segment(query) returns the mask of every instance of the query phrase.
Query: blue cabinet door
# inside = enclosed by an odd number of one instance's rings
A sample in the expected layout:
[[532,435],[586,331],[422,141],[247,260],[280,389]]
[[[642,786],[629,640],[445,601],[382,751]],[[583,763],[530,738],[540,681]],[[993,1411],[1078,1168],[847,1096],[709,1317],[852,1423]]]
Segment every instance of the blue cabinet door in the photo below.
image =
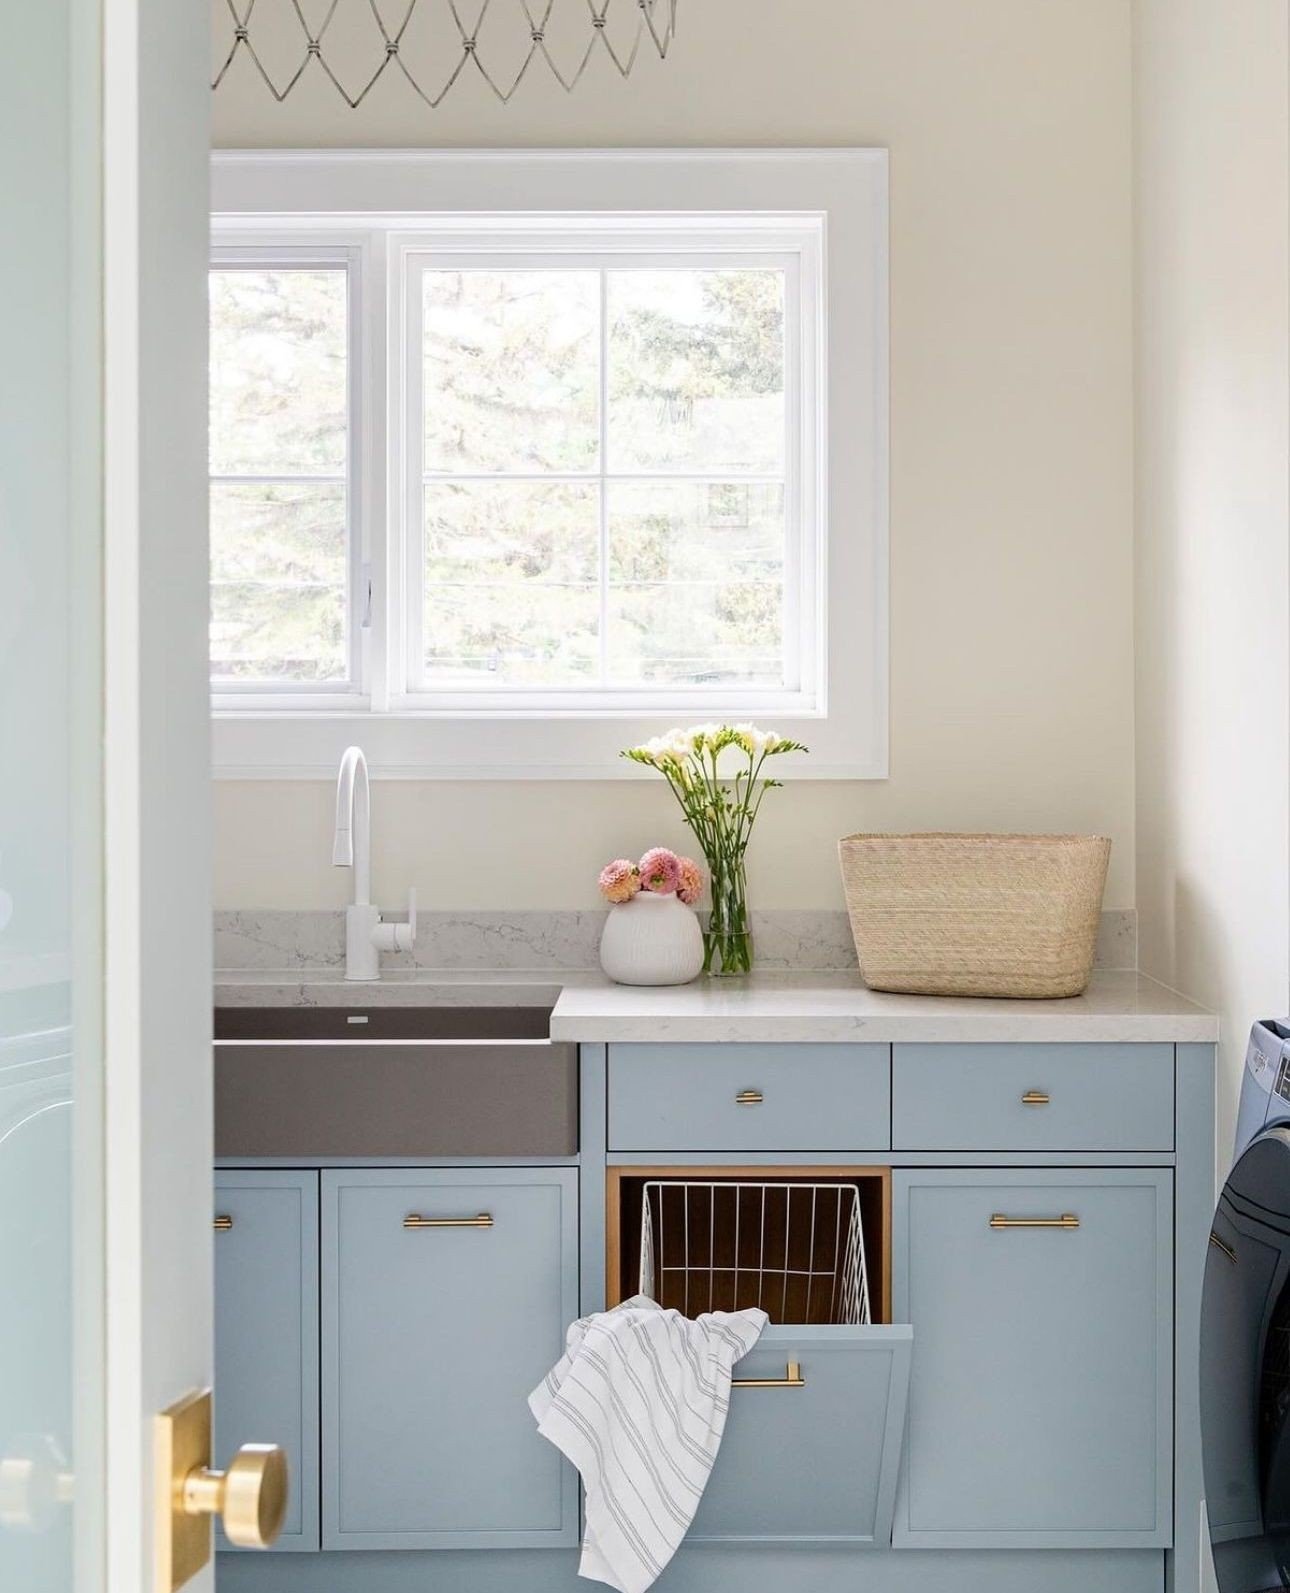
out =
[[323,1172],[324,1547],[330,1549],[437,1549],[568,1546],[578,1541],[577,1476],[553,1446],[538,1436],[526,1397],[561,1355],[567,1325],[577,1314],[577,1172],[572,1169],[457,1169]]
[[[286,1448],[290,1472],[290,1498],[286,1521],[276,1550],[317,1550],[319,1546],[318,1175],[315,1171],[219,1171],[215,1178],[215,1393],[214,1462],[222,1469],[243,1442],[275,1442]],[[220,1533],[218,1547],[232,1549]]]
[[896,1543],[919,1547],[1160,1548],[1172,1542],[1172,1172],[1157,1169],[900,1171],[895,1177],[894,1310],[916,1331],[908,1425],[894,1536]]
[[[804,1543],[881,1546],[889,1543],[908,1387],[912,1330],[906,1326],[770,1326],[734,1370],[730,1409],[718,1456],[687,1539],[690,1543],[723,1542]],[[791,1364],[799,1370],[793,1386],[749,1386],[746,1379],[776,1384]]]

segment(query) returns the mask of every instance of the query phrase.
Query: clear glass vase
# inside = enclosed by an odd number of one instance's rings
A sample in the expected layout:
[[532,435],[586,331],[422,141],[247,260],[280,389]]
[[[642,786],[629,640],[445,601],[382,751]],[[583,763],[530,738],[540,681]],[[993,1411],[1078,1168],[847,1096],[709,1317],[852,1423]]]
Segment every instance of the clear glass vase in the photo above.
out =
[[709,859],[712,907],[704,937],[704,971],[713,976],[745,975],[751,972],[753,964],[753,944],[748,912],[746,877],[743,863]]

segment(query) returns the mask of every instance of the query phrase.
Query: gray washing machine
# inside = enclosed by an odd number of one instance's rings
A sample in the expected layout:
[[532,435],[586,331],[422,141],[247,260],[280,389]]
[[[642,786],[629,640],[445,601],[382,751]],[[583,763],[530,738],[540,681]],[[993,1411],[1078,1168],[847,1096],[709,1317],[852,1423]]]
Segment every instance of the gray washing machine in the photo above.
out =
[[1237,1122],[1234,1161],[1238,1161],[1243,1153],[1263,1129],[1290,1120],[1290,1019],[1260,1021],[1252,1027],[1247,1049]]
[[1290,1021],[1256,1022],[1251,1033],[1240,1099],[1234,1163],[1219,1198],[1209,1240],[1201,1321],[1201,1410],[1206,1498],[1214,1560],[1221,1593],[1265,1593],[1290,1587]]

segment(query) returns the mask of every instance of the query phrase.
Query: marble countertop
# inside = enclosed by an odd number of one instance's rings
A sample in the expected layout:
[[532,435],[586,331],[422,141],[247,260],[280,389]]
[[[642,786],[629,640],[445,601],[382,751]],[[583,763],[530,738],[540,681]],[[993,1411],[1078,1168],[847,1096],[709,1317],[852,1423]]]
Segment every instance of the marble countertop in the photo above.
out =
[[555,1005],[563,990],[585,983],[607,983],[600,974],[508,969],[404,969],[384,971],[378,982],[346,982],[341,968],[289,968],[216,970],[214,993],[216,1007],[316,1006],[321,1007]]
[[337,969],[238,970],[216,975],[215,1001],[222,1006],[516,1005],[554,1003],[551,1038],[568,1041],[796,1041],[1135,1042],[1150,1041],[1213,1043],[1218,1037],[1218,1018],[1146,976],[1131,972],[1098,971],[1083,996],[1058,1001],[1015,1001],[891,995],[871,991],[852,973],[773,973],[732,980],[701,979],[685,987],[643,988],[614,985],[597,972],[417,970],[388,973],[376,984],[347,983]]
[[1213,1043],[1218,1037],[1218,1018],[1156,982],[1134,972],[1098,972],[1082,997],[1049,1001],[972,999],[884,994],[867,989],[857,975],[766,975],[731,981],[709,979],[666,990],[632,988],[602,983],[578,988],[566,986],[552,1016],[552,1038],[579,1041],[756,1041],[772,1037],[778,1041],[1084,1041],[1117,1042],[1156,1041]]

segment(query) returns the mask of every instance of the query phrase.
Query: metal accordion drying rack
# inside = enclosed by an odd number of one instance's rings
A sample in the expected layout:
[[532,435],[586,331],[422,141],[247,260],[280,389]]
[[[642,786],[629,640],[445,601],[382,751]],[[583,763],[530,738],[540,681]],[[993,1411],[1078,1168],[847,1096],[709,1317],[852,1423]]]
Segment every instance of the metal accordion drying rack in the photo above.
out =
[[[508,102],[532,69],[545,67],[566,92],[575,89],[593,60],[603,53],[622,78],[629,78],[641,54],[652,50],[665,60],[675,36],[677,0],[323,0],[307,13],[305,0],[279,0],[276,15],[269,0],[225,0],[231,37],[216,69],[212,89],[219,90],[239,56],[244,53],[275,100],[281,103],[309,75],[321,73],[351,110],[359,107],[386,74],[400,75],[427,106],[436,109],[461,78],[477,74],[502,104]],[[286,15],[287,27],[299,33],[299,55],[276,76],[264,59],[267,52],[260,29]],[[432,48],[417,30],[423,18],[441,24],[441,37]],[[366,62],[352,35],[360,17],[371,46]],[[499,55],[504,37],[514,42],[510,63],[503,68]],[[337,31],[342,20],[349,31],[342,45]],[[570,9],[576,14],[576,26],[563,22]]]

